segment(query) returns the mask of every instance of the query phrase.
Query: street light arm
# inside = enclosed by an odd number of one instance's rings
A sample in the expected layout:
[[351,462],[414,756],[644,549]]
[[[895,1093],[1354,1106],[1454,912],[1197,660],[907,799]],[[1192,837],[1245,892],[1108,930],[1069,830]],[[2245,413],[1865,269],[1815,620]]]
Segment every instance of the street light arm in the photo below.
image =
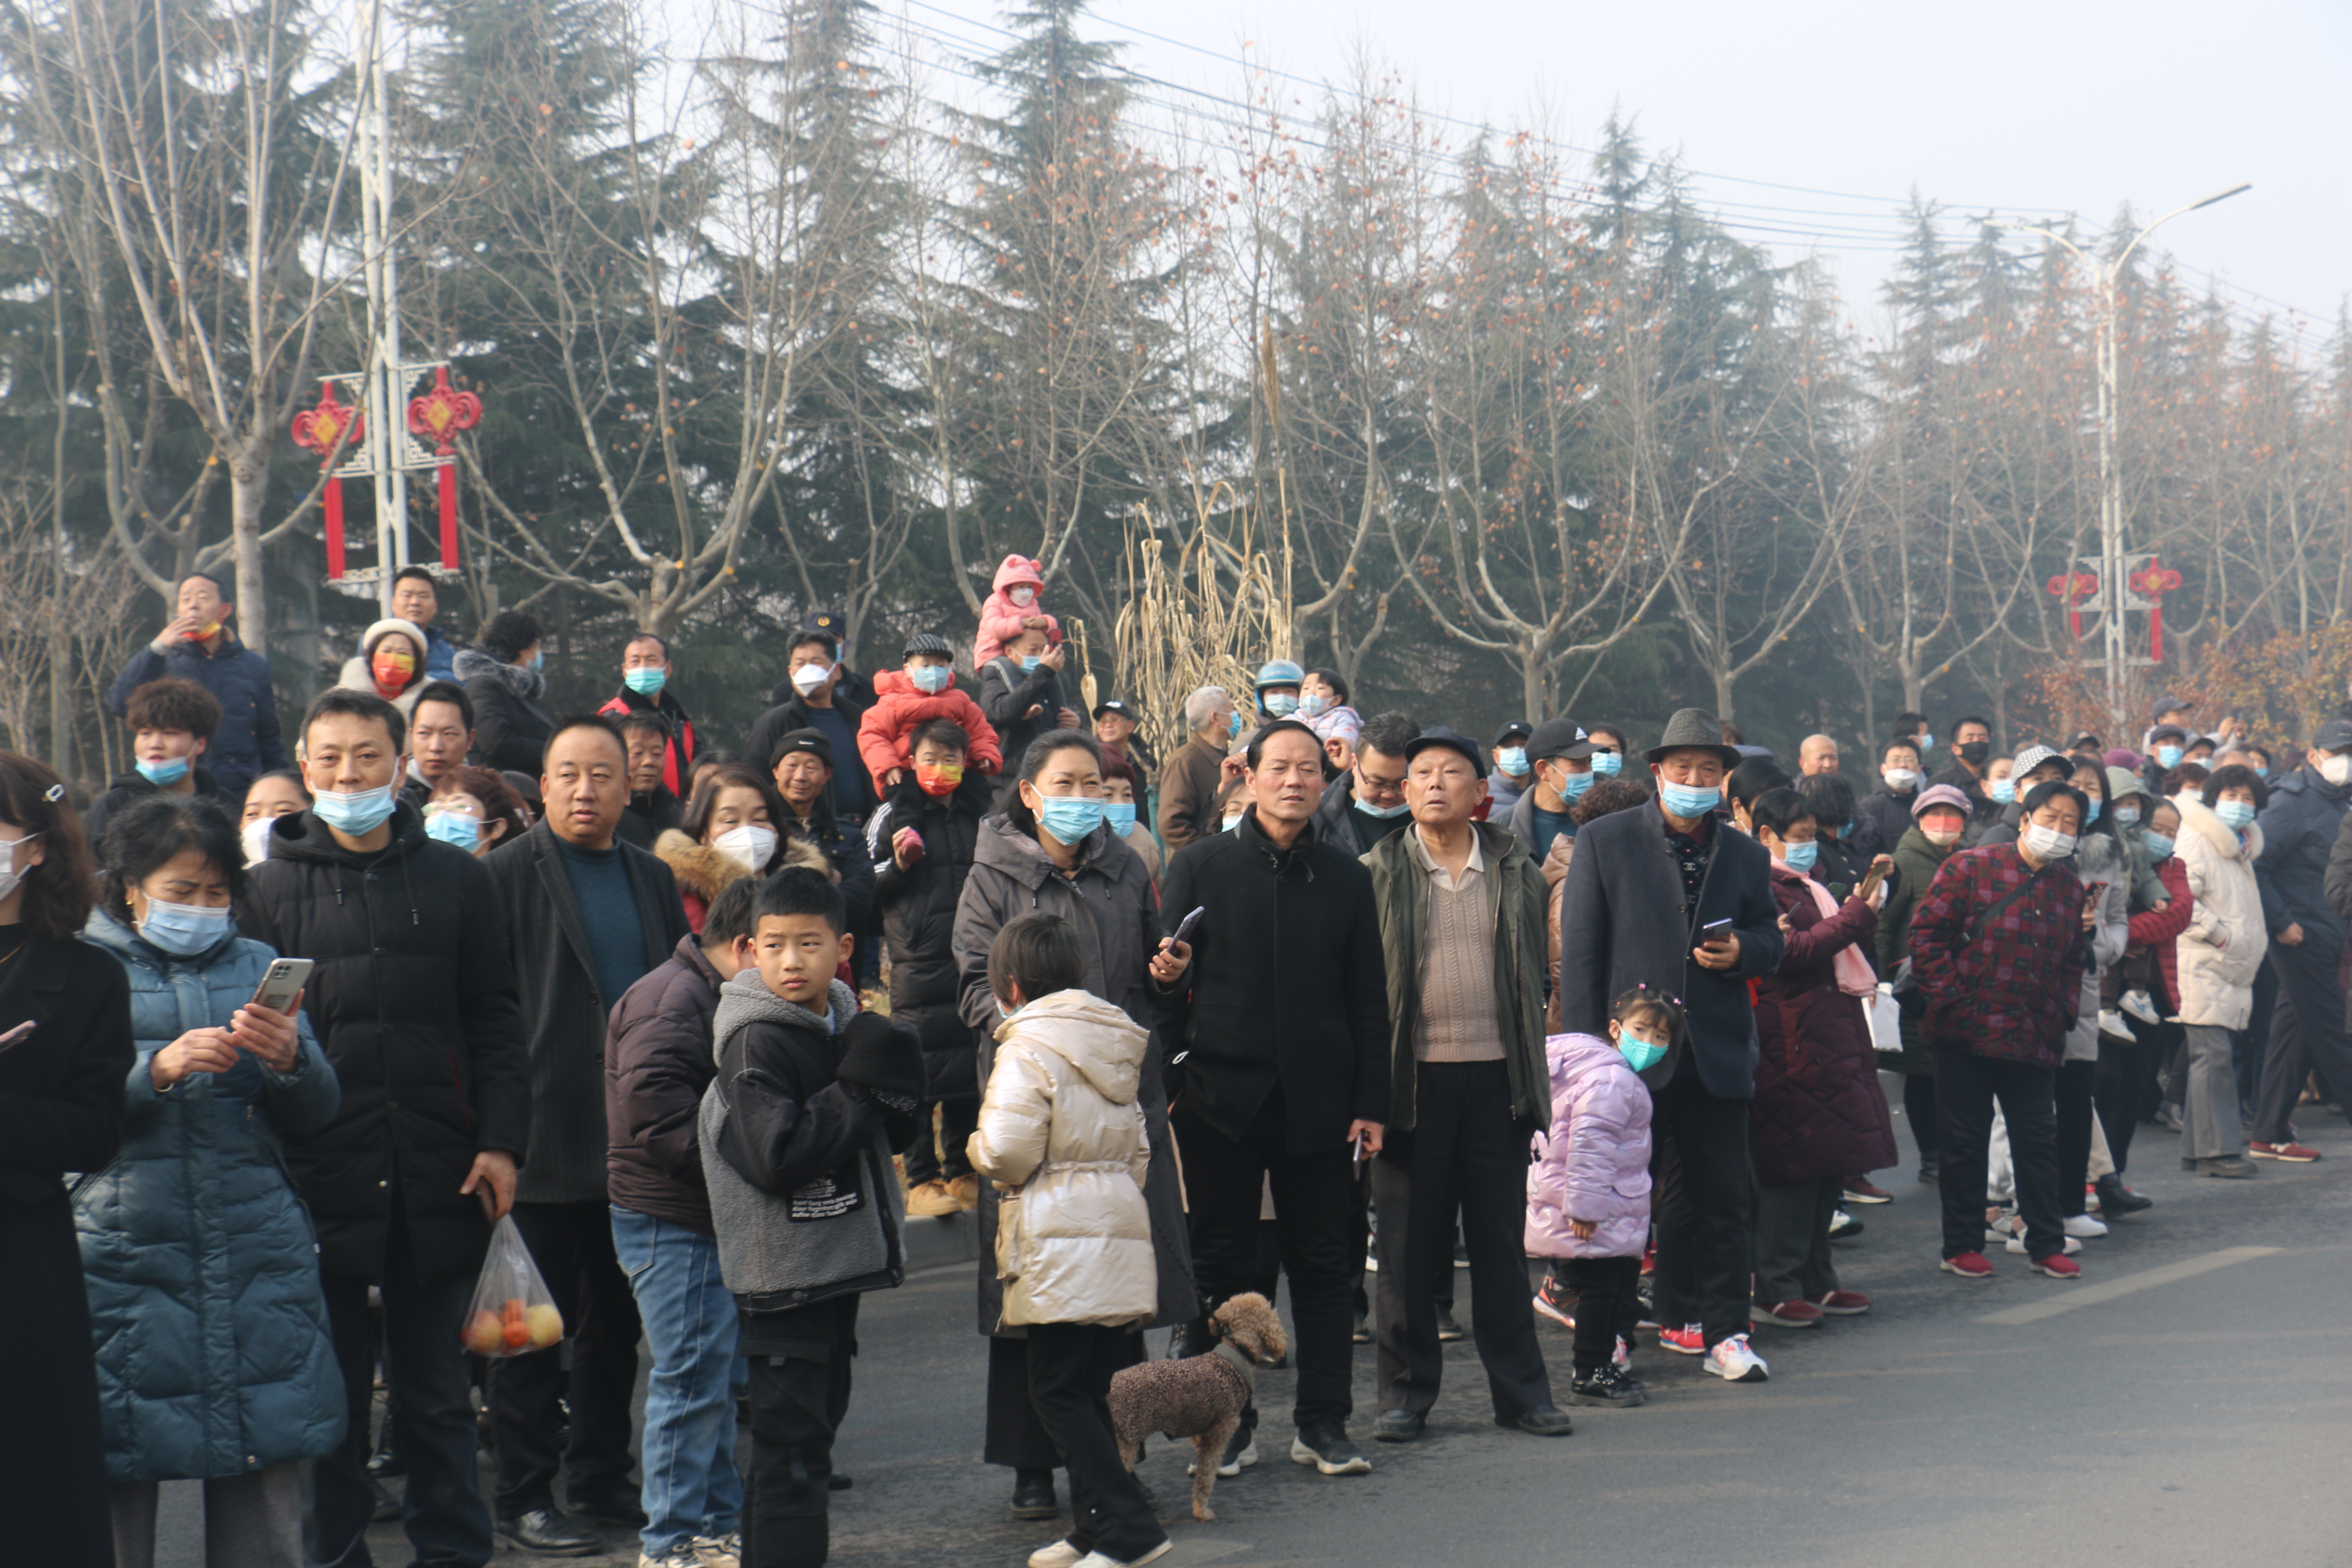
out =
[[2109,266],[2111,279],[2119,279],[2123,268],[2140,244],[2163,225],[2184,214],[2215,205],[2251,189],[2252,182],[2246,182],[2175,208],[2142,228]]

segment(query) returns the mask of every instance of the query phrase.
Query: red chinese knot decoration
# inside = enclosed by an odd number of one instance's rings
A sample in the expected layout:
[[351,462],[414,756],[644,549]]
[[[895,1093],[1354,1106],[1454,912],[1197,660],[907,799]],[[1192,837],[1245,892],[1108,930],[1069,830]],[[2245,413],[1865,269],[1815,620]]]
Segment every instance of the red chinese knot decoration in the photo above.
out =
[[482,405],[477,394],[452,388],[446,365],[436,370],[435,385],[429,393],[413,399],[408,405],[407,425],[411,434],[436,441],[436,457],[446,460],[439,468],[438,492],[442,565],[454,569],[457,565],[458,545],[455,438],[459,433],[476,427],[482,415]]
[[332,382],[323,383],[318,405],[295,416],[291,431],[297,444],[320,455],[328,472],[322,499],[328,574],[331,580],[341,580],[345,571],[345,536],[341,479],[331,472],[339,453],[362,439],[364,426],[362,412],[339,404]]
[[2047,584],[2047,592],[2063,601],[2067,609],[2071,637],[2081,639],[2080,604],[2097,594],[2100,581],[2095,574],[2087,573],[2054,575]]
[[2161,605],[2165,594],[2183,586],[2183,577],[2177,571],[2162,566],[2159,559],[2152,555],[2145,568],[2126,579],[2131,590],[2149,603],[2150,658],[2160,663],[2163,658]]

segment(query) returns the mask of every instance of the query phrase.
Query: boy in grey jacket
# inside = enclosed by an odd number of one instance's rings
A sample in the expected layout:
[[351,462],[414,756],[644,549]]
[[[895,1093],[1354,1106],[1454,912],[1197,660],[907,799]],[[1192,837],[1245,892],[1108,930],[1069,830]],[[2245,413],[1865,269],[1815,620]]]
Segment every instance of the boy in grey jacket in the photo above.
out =
[[827,1502],[833,1440],[848,1403],[858,1296],[904,1282],[903,1199],[890,1160],[914,1141],[926,1085],[918,1038],[882,1016],[858,1014],[855,994],[834,976],[852,950],[840,891],[821,873],[793,867],[770,879],[758,894],[751,967],[723,985],[714,1020],[718,1072],[701,1104],[700,1147],[722,1277],[740,1307],[741,1351],[749,1361],[752,1451],[742,1516],[743,1568],[818,1568],[828,1557]]

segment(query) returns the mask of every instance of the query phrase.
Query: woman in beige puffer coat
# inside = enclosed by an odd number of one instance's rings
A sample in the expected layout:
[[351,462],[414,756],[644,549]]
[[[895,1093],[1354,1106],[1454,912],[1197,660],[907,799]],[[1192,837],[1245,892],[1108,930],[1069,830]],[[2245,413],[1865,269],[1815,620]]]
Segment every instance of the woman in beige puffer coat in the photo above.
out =
[[1150,1155],[1138,1091],[1149,1036],[1120,1009],[1080,989],[1068,989],[1040,997],[998,1027],[996,1056],[968,1152],[974,1170],[1000,1184],[996,1255],[1005,1326],[1058,1322],[1138,1327],[1152,1319],[1158,1301],[1158,1268],[1143,1188]]
[[[2252,1174],[2243,1158],[2242,1130],[2231,1063],[2231,1031],[2246,1027],[2252,1013],[2252,991],[2265,955],[2268,937],[2253,868],[2264,843],[2260,826],[2250,824],[2242,835],[2221,820],[2211,806],[2186,792],[2175,800],[2183,818],[2176,847],[2195,906],[2189,923],[2177,941],[2180,1021],[2185,1026],[2189,1074],[2183,1106],[2183,1157],[2207,1174]],[[2252,805],[2252,790],[2230,792]]]

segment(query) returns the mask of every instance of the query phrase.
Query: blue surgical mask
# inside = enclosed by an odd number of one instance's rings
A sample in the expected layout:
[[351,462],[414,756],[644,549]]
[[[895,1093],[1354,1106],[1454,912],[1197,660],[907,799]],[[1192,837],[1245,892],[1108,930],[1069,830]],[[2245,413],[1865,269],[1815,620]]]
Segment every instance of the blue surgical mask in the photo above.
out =
[[2012,779],[1995,780],[1987,786],[1987,793],[1994,802],[2005,805],[2013,803],[2015,799],[2015,786]]
[[451,845],[471,854],[478,847],[480,834],[480,820],[458,812],[442,811],[428,818],[425,826],[428,838]]
[[1592,773],[1604,777],[1617,776],[1622,770],[1623,760],[1622,753],[1614,751],[1596,751],[1591,758]]
[[1358,800],[1352,808],[1378,819],[1392,819],[1406,813],[1410,809],[1408,803],[1401,802],[1393,805],[1382,806],[1370,805]]
[[1000,1011],[1003,1021],[1009,1023],[1024,1010],[1025,1005],[1009,1005],[1000,1001]]
[[2099,820],[2102,814],[2103,801],[2095,795],[2089,798],[2088,811],[2083,825],[2086,827]]
[[1632,1069],[1637,1073],[1646,1070],[1663,1059],[1667,1047],[1663,1044],[1645,1039],[1622,1028],[1616,1044]]
[[537,672],[543,672],[545,661],[545,657],[543,649],[535,653],[529,668]]
[[1307,693],[1300,696],[1297,701],[1297,714],[1303,719],[1311,719],[1319,717],[1328,710],[1332,700],[1328,695],[1321,693]]
[[2122,805],[2116,807],[2115,819],[2119,826],[2129,826],[2137,824],[2140,817],[2140,809],[2136,805]]
[[1566,802],[1572,804],[1580,798],[1591,787],[1595,775],[1591,772],[1568,773],[1564,775],[1559,788],[1559,792]]
[[1123,837],[1135,826],[1137,820],[1137,807],[1133,802],[1110,801],[1104,803],[1104,818],[1115,835]]
[[628,689],[641,696],[651,698],[658,696],[666,685],[667,671],[661,667],[638,667],[624,671],[624,681]]
[[392,784],[377,789],[349,792],[317,791],[312,808],[320,820],[332,828],[357,838],[372,832],[392,816],[398,803]]
[[2160,766],[2168,770],[2179,766],[2183,758],[2183,749],[2176,744],[2164,744],[2157,747],[2157,759]]
[[1041,828],[1064,846],[1074,845],[1085,840],[1105,819],[1105,802],[1095,798],[1077,796],[1051,796],[1044,798],[1036,816]]
[[1243,723],[1241,716],[1237,710],[1229,714],[1229,736],[1237,739],[1242,732]]
[[1024,656],[1019,660],[1020,667],[1024,674],[1033,674],[1041,667],[1042,656]]
[[150,944],[163,952],[175,956],[191,957],[212,949],[227,933],[232,910],[226,907],[215,909],[149,900],[147,917],[139,922],[139,931]]
[[1786,843],[1781,858],[1791,870],[1802,873],[1812,868],[1818,858],[1819,844],[1814,841]]
[[1919,748],[1923,754],[1934,747],[1935,742],[1932,732],[1922,732],[1918,737]]
[[2242,832],[2254,822],[2257,814],[2255,808],[2250,802],[2225,800],[2215,805],[2215,815],[2227,826],[2234,831]]
[[1263,697],[1261,704],[1262,710],[1271,718],[1278,719],[1287,717],[1297,711],[1300,705],[1300,700],[1297,695],[1289,692],[1276,692]]
[[1696,818],[1712,811],[1721,803],[1720,786],[1691,786],[1664,782],[1661,786],[1661,799],[1666,810],[1681,818]]
[[1496,765],[1506,773],[1515,778],[1523,776],[1529,771],[1525,747],[1507,747],[1498,749],[1496,756]]
[[168,787],[187,776],[191,770],[191,763],[185,756],[152,763],[142,758],[134,763],[136,771],[149,783],[159,787]]
[[2176,846],[2173,838],[2151,828],[2142,835],[2142,841],[2147,847],[2153,862],[2160,862],[2174,855]]
[[908,672],[911,682],[921,691],[927,694],[935,694],[946,689],[952,681],[954,673],[951,667],[941,665],[927,665],[913,668]]

